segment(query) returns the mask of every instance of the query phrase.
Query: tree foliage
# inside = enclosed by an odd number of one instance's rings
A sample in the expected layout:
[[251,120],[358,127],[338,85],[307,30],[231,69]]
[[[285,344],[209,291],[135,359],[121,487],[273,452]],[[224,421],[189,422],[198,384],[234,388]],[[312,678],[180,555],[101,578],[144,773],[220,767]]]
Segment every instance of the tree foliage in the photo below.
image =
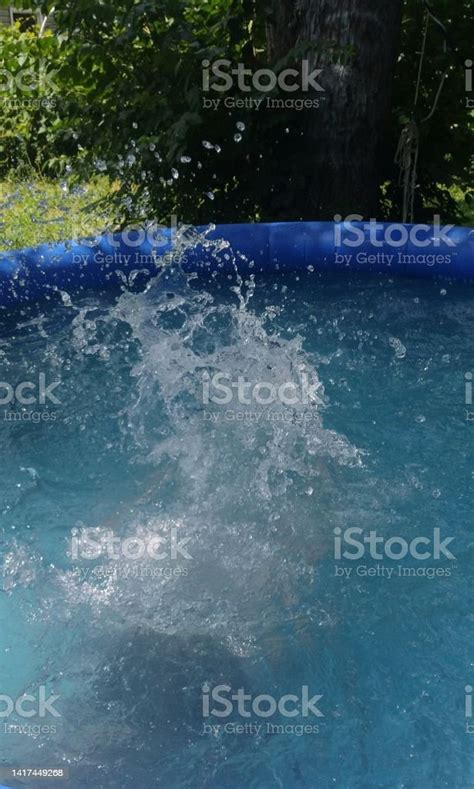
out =
[[52,145],[57,138],[58,109],[61,98],[60,85],[54,80],[54,70],[59,66],[61,57],[59,43],[56,37],[50,34],[39,37],[37,31],[20,32],[19,27],[0,27],[0,107],[2,120],[0,131],[0,175],[6,175],[10,170],[19,171],[33,167],[40,168],[44,156],[50,157]]
[[[43,47],[54,61],[59,100],[54,107],[33,116],[22,108],[16,117],[9,115],[0,139],[4,167],[18,165],[22,145],[31,160],[50,175],[64,172],[67,162],[79,179],[101,171],[121,185],[114,195],[122,219],[152,216],[163,221],[173,213],[185,222],[270,220],[276,217],[316,219],[329,216],[292,215],[292,202],[309,162],[307,124],[318,122],[318,112],[266,111],[244,108],[203,108],[202,62],[223,58],[250,68],[280,68],[302,56],[302,51],[273,54],[268,40],[269,5],[251,0],[140,0],[58,0],[54,3],[57,34],[32,41],[30,35],[15,32],[1,33],[0,65],[14,39],[36,59],[44,56]],[[426,18],[426,5],[420,0],[409,0],[405,4],[391,115],[387,130],[386,154],[380,164],[380,217],[401,218],[402,192],[399,169],[394,160],[400,134],[407,123],[416,121],[420,139],[414,212],[419,220],[439,211],[445,220],[459,220],[465,207],[452,195],[470,197],[472,170],[472,116],[465,104],[464,60],[471,54],[470,22],[474,11],[474,0],[436,0],[429,22],[418,103],[414,108],[415,89]],[[335,45],[329,42],[304,42],[305,48]],[[447,75],[439,98],[431,114],[443,73]],[[335,48],[332,55],[343,62],[347,54]],[[242,99],[242,93],[235,89],[227,95]],[[15,149],[12,139],[22,138]]]

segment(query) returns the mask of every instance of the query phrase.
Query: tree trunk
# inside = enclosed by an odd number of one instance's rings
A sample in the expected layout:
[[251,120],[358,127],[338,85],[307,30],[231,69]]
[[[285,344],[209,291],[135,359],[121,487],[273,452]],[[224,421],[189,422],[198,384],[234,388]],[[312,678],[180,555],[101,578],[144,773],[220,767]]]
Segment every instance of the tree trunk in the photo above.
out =
[[292,175],[291,182],[299,188],[292,190],[290,183],[286,201],[277,195],[270,213],[284,215],[292,207],[291,213],[307,218],[332,218],[334,214],[358,213],[368,217],[376,214],[379,200],[380,161],[383,154],[385,130],[391,104],[391,84],[398,50],[401,19],[402,0],[273,0],[269,0],[267,19],[267,41],[270,60],[275,62],[296,47],[311,42],[315,45],[324,45],[333,42],[337,48],[350,48],[351,54],[339,63],[328,52],[308,50],[307,58],[313,68],[323,69],[318,81],[324,89],[320,108],[306,112],[294,120],[306,156],[305,173]]

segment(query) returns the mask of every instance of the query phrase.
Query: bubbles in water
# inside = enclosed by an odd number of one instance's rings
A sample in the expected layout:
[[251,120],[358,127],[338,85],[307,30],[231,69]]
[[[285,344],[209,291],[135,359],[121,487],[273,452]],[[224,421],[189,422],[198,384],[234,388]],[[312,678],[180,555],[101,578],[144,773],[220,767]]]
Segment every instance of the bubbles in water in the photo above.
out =
[[184,155],[180,157],[181,164],[182,163],[186,164],[191,162],[192,160],[190,156],[189,156]]
[[236,123],[236,127],[240,132],[244,131],[246,127],[245,125],[246,124],[241,121],[240,121]]
[[234,141],[238,143],[242,141],[242,135],[240,133],[236,133],[235,135],[234,133]]
[[15,538],[10,544],[7,550],[3,549],[0,561],[0,590],[10,594],[19,586],[27,587],[33,584],[36,580],[38,572],[40,568],[40,557],[31,554],[31,552],[25,544],[19,544]]

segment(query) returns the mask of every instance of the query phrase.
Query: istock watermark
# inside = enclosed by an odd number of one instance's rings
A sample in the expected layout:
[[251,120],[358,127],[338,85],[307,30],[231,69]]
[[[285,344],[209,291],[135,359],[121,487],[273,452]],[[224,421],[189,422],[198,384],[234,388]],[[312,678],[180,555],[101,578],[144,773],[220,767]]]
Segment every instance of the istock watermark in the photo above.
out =
[[[227,407],[225,412],[214,411],[204,411],[205,421],[216,422],[223,416],[226,421],[250,421],[256,423],[262,421],[281,422],[298,420],[309,421],[315,417],[317,412],[309,407],[325,405],[322,398],[323,387],[321,382],[308,374],[303,367],[299,371],[299,380],[273,381],[266,380],[250,381],[242,375],[235,376],[221,371],[213,374],[206,371],[202,372],[202,389],[201,402],[205,406]],[[244,411],[240,406],[253,407]]]
[[[299,695],[288,693],[277,697],[267,693],[256,695],[246,692],[244,688],[239,688],[235,693],[230,685],[223,684],[212,687],[206,682],[202,688],[202,715],[205,721],[203,725],[203,734],[218,737],[224,735],[246,735],[257,736],[278,734],[301,736],[305,734],[320,734],[320,725],[314,723],[314,719],[321,719],[325,717],[319,705],[324,694],[311,694],[308,684],[301,686]],[[303,723],[295,723],[296,718],[303,719]]]
[[8,70],[4,68],[0,68],[0,94],[5,93],[19,92],[30,93],[33,91],[45,92],[57,90],[57,84],[53,81],[58,71],[51,68],[51,66],[47,61],[43,59],[30,66],[20,68],[15,71]]
[[93,254],[87,253],[74,252],[72,257],[75,264],[84,265],[91,263],[112,266],[119,266],[128,269],[135,267],[139,269],[144,266],[150,266],[154,267],[163,260],[163,256],[174,251],[181,241],[186,240],[190,227],[179,222],[177,215],[171,215],[169,225],[163,225],[152,220],[145,225],[138,224],[127,226],[119,230],[110,228],[106,228],[100,235],[100,247],[97,239],[81,239],[81,246],[88,247],[94,250]]
[[474,61],[471,59],[466,59],[465,64],[465,70],[464,75],[466,98],[466,108],[469,110],[474,110],[474,99],[473,95],[474,87],[473,71]]
[[[408,540],[400,536],[388,536],[379,534],[375,529],[367,533],[357,526],[344,529],[337,527],[333,530],[334,540],[335,576],[346,579],[355,578],[382,578],[387,580],[423,577],[431,579],[435,578],[450,577],[452,573],[451,566],[427,565],[427,562],[456,561],[456,557],[448,547],[454,541],[454,537],[442,537],[440,528],[435,526],[431,537],[419,535]],[[367,558],[374,561],[378,564],[372,562],[354,565],[353,563]],[[344,561],[352,563],[345,567]]]
[[23,381],[17,384],[13,385],[5,381],[0,381],[0,405],[4,405],[16,402],[22,405],[29,405],[37,403],[45,405],[48,401],[57,405],[61,404],[60,400],[53,392],[59,386],[61,382],[57,381],[47,384],[45,373],[39,373],[38,382],[34,381]]
[[182,527],[173,526],[165,533],[153,533],[152,529],[127,537],[117,535],[113,530],[93,527],[74,527],[71,532],[71,537],[68,543],[68,557],[75,562],[90,562],[102,559],[108,562],[104,565],[84,566],[83,564],[76,566],[74,572],[84,581],[93,580],[106,580],[111,577],[134,578],[162,578],[188,576],[188,568],[186,564],[193,560],[189,545],[191,536],[184,536]]
[[46,60],[42,59],[29,65],[24,63],[18,63],[18,67],[14,70],[4,68],[0,68],[0,105],[5,110],[21,107],[37,108],[49,106],[54,108],[57,100],[53,97],[58,95],[58,84],[54,81],[57,73]]
[[[57,416],[56,412],[50,410],[36,411],[32,409],[27,409],[26,406],[41,405],[62,405],[56,390],[61,385],[61,381],[48,382],[44,372],[40,372],[37,380],[22,381],[14,384],[7,381],[0,381],[0,406],[13,406],[3,410],[3,420],[11,422],[24,422],[55,421]],[[23,406],[22,410],[14,410],[14,405]]]
[[114,531],[109,529],[84,528],[80,530],[76,528],[72,530],[71,545],[71,559],[96,559],[103,557],[113,560],[121,558],[129,560],[138,560],[145,557],[158,560],[170,559],[175,560],[179,558],[189,560],[193,558],[186,547],[192,538],[188,537],[180,538],[178,527],[171,527],[169,535],[163,536],[153,535],[142,538],[137,536],[124,538],[116,535]]
[[[48,719],[56,719],[62,717],[56,705],[61,696],[48,692],[46,686],[40,685],[36,694],[25,693],[16,698],[6,694],[0,693],[0,734],[35,736],[55,734],[57,730],[56,726],[44,722]],[[21,718],[23,722],[10,722],[15,719]]]
[[474,735],[474,724],[472,720],[474,716],[473,697],[474,690],[473,685],[467,684],[464,689],[465,696],[464,697],[464,707],[465,729],[465,733],[470,735]]
[[[335,261],[341,265],[348,265],[354,261],[359,264],[391,266],[392,265],[425,265],[431,268],[437,266],[448,265],[452,263],[456,243],[451,235],[454,225],[442,225],[440,215],[434,215],[432,224],[420,224],[408,225],[401,223],[382,223],[373,218],[365,221],[362,215],[353,214],[343,217],[338,213],[334,217],[334,243],[336,248]],[[403,250],[407,245],[420,251],[415,252]],[[352,251],[364,247],[359,253]],[[430,252],[424,251],[429,247]],[[387,253],[387,249],[394,250]]]
[[[320,80],[324,69],[313,68],[307,59],[301,60],[297,68],[289,67],[277,71],[271,68],[250,69],[242,61],[236,64],[225,58],[220,58],[213,61],[206,59],[202,61],[202,76],[203,108],[217,110],[221,105],[228,109],[293,109],[297,110],[319,108],[322,94],[326,91]],[[236,92],[244,96],[226,95]],[[317,93],[317,97],[308,95]]]
[[[464,400],[465,406],[473,406],[473,372],[466,372],[464,375]],[[474,422],[474,411],[467,408],[464,409],[465,417],[465,421],[470,422]]]

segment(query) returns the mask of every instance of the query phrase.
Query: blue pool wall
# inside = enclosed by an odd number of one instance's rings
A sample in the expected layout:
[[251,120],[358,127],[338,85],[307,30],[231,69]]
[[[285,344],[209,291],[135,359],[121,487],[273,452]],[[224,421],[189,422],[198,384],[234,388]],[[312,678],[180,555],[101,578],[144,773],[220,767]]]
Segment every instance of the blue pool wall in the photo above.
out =
[[[54,244],[44,244],[34,248],[0,253],[0,306],[6,307],[43,299],[54,289],[67,290],[103,289],[120,285],[132,271],[139,271],[142,278],[146,279],[156,274],[163,264],[163,257],[169,253],[176,253],[184,270],[207,276],[216,272],[233,273],[236,263],[240,273],[295,272],[300,270],[383,273],[415,277],[443,277],[451,279],[474,279],[474,232],[471,228],[451,226],[440,235],[435,226],[421,225],[392,225],[380,223],[375,234],[369,223],[297,222],[293,223],[229,224],[196,228],[186,231],[196,242],[175,248],[176,230],[161,228],[159,239],[148,240],[135,231],[100,236],[95,239]],[[209,246],[199,241],[201,234],[211,241],[223,240],[223,244]]]

